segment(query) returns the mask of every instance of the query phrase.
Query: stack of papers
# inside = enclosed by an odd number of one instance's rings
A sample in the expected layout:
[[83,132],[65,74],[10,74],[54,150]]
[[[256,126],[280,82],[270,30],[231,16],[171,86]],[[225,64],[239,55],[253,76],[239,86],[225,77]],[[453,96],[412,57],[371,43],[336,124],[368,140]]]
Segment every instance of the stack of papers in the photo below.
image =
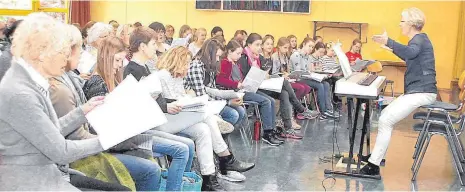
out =
[[303,77],[314,80],[320,82],[321,82],[329,76],[326,74],[313,73],[309,73],[309,74],[302,75],[302,77]]
[[260,69],[256,67],[251,67],[247,75],[242,83],[243,88],[241,88],[245,91],[255,93],[259,88],[262,83],[265,79],[267,74],[267,72]]
[[194,97],[184,97],[177,100],[176,103],[182,107],[182,111],[195,111],[204,110],[201,108],[208,104],[208,99],[209,99],[208,95],[202,95],[204,96]]
[[351,66],[352,70],[358,72],[359,72],[366,68],[367,66],[372,64],[376,62],[373,60],[361,60],[357,58],[355,62],[355,65]]
[[105,103],[97,107],[87,114],[86,117],[98,135],[102,147],[106,150],[128,139],[167,122],[167,119],[157,103],[151,96],[149,92],[131,75],[129,75],[111,92],[105,97]]
[[271,78],[263,81],[259,87],[259,89],[261,89],[275,92],[280,93],[281,93],[282,87],[283,87],[284,77],[279,77],[281,78]]

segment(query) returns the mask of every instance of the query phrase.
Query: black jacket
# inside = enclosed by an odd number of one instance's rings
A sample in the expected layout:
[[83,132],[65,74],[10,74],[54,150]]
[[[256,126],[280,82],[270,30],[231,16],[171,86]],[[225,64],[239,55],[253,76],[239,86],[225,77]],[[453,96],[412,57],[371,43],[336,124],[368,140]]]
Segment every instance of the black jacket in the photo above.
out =
[[398,43],[391,39],[388,39],[387,46],[392,49],[394,54],[406,62],[407,69],[404,75],[405,80],[404,85],[404,94],[421,93],[437,93],[437,86],[435,66],[435,60],[433,47],[431,42],[426,34],[421,33],[416,35],[409,41],[407,46]]

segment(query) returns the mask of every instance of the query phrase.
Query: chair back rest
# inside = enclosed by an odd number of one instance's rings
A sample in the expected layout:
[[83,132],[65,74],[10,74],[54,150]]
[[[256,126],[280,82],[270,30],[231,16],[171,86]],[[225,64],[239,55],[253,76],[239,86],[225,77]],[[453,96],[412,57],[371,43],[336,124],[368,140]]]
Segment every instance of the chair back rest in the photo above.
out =
[[377,61],[376,62],[372,64],[367,66],[367,71],[370,73],[378,73],[382,71],[383,67],[381,63],[382,62]]

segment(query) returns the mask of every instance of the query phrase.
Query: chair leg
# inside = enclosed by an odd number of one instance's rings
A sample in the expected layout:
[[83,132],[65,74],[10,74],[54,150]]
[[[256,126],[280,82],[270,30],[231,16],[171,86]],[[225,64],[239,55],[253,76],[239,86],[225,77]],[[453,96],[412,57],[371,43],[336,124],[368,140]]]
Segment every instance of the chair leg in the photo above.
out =
[[[424,136],[427,132],[426,129],[428,125],[429,127],[429,118],[431,111],[429,108],[425,121],[424,120],[424,124],[423,127],[419,134],[418,138],[415,144],[415,148],[417,149],[419,144],[419,141],[422,141]],[[416,149],[412,158],[415,159],[418,154],[417,150]]]
[[416,165],[418,162],[418,157],[422,151],[423,149],[424,144],[429,134],[428,132],[431,124],[430,122],[426,121],[423,129],[418,137],[417,142],[418,146],[415,148],[413,157],[414,161],[412,166],[411,169],[413,172],[415,169]]
[[391,96],[394,97],[394,94],[393,83],[390,83],[391,89]]
[[461,164],[458,160],[458,158],[455,153],[456,153],[455,149],[453,148],[450,136],[446,135],[446,139],[448,143],[450,151],[451,151],[453,158],[453,159],[457,174],[461,183],[461,185],[465,185],[464,184],[462,181],[462,176],[463,170]]
[[423,149],[418,161],[418,165],[414,168],[414,172],[413,174],[412,181],[415,181],[418,174],[419,169],[421,166],[422,161],[425,155],[431,139],[431,135],[429,134],[427,134],[427,136],[425,145],[424,149]]

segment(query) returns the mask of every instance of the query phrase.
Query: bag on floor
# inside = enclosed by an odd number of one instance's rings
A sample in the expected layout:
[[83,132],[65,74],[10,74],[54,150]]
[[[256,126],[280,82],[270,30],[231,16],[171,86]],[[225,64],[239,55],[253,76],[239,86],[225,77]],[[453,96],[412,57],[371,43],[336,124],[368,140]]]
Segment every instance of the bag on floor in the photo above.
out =
[[[184,172],[181,191],[201,191],[202,184],[203,180],[202,180],[201,176],[200,176],[194,172]],[[159,191],[166,191],[166,183],[168,175],[168,171],[164,170],[161,172],[161,176],[160,187]]]

